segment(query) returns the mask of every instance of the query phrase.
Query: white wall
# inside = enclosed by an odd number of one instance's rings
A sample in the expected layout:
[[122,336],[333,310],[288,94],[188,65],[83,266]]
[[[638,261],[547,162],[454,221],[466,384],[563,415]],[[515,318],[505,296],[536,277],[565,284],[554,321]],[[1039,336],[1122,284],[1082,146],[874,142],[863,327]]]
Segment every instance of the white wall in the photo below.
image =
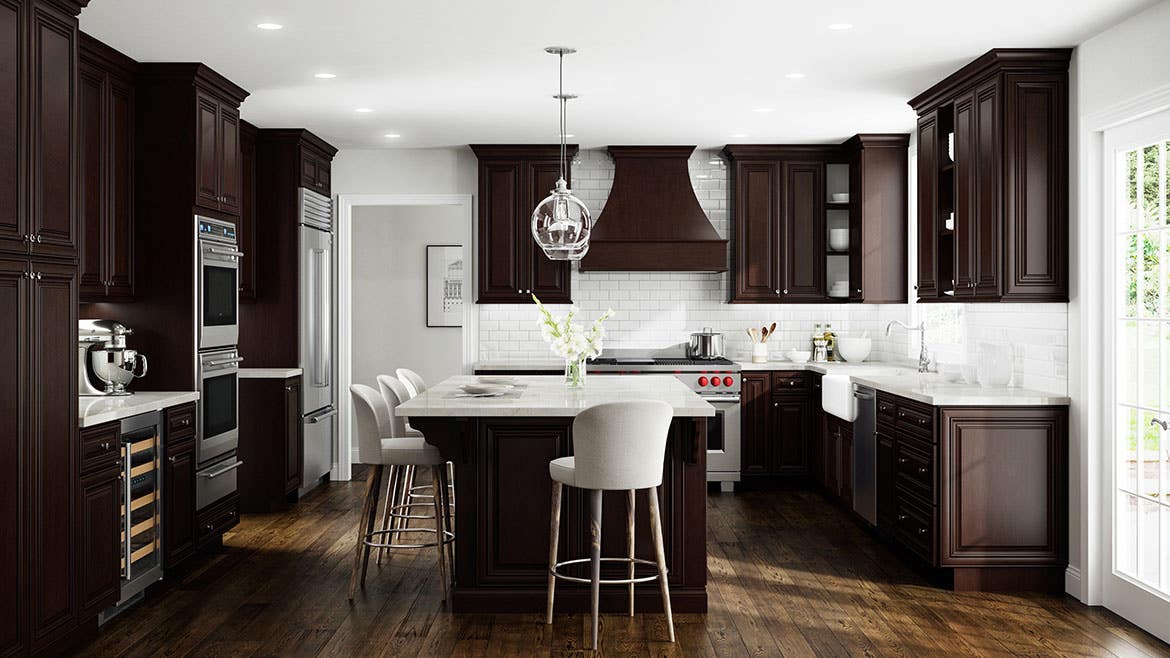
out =
[[1080,117],[1089,116],[1122,102],[1138,97],[1158,88],[1170,86],[1170,39],[1165,38],[1170,28],[1170,2],[1162,2],[1096,35],[1079,45],[1077,49],[1077,103]]
[[332,163],[332,190],[334,194],[475,194],[477,189],[477,160],[468,146],[450,148],[428,149],[348,149],[339,151]]
[[353,209],[352,240],[352,382],[374,386],[378,374],[394,374],[396,368],[406,367],[416,371],[428,382],[435,382],[460,373],[462,369],[462,328],[426,327],[426,245],[461,244],[466,214],[459,206],[364,206]]

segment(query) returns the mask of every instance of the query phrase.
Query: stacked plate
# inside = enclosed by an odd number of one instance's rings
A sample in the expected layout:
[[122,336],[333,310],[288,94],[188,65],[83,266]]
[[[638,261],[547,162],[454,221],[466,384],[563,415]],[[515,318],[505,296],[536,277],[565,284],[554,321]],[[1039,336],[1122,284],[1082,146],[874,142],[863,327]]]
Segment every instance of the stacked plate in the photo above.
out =
[[841,280],[833,283],[828,292],[828,296],[833,297],[848,297],[848,280]]
[[513,377],[501,376],[480,376],[475,383],[461,385],[459,388],[465,395],[473,397],[493,397],[503,395],[509,392],[515,388],[515,380]]

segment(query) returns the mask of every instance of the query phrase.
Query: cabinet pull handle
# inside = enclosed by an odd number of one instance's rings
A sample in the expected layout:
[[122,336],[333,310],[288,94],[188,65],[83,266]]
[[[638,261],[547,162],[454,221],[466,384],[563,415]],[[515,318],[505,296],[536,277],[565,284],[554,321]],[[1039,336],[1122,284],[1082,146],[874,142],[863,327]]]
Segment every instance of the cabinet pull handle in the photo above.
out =
[[35,279],[39,281],[40,280],[42,279],[42,273],[40,272],[36,272],[34,276]]
[[908,458],[903,457],[899,457],[898,459],[898,463],[903,464],[909,463],[908,462]]
[[920,535],[924,535],[927,533],[927,529],[921,527],[917,529],[917,533]]
[[920,475],[924,475],[927,474],[928,470],[926,467],[918,467],[917,471]]
[[169,463],[174,464],[175,464],[177,460],[175,456],[170,456],[168,459]]
[[898,514],[897,517],[898,521],[902,521],[906,520],[907,516],[904,514]]
[[783,289],[783,294],[788,294],[788,289]]

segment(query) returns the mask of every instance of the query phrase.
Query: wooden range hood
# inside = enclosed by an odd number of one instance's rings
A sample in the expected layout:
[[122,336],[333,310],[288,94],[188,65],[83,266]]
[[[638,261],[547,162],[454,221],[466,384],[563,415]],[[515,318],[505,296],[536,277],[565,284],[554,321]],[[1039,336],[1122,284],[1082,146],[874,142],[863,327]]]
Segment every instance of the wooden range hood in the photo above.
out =
[[607,149],[615,163],[614,181],[607,202],[593,229],[588,253],[580,262],[581,271],[673,271],[722,272],[728,269],[727,240],[720,238],[699,204],[690,181],[688,161],[696,146],[611,146]]

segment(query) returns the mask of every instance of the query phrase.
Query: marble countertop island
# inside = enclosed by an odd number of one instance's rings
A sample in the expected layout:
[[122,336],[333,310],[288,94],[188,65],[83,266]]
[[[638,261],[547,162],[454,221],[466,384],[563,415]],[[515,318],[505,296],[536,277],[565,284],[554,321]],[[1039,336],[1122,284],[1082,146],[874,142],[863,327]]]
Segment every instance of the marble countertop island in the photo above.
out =
[[460,385],[476,383],[479,379],[474,376],[456,376],[444,380],[398,408],[401,414],[410,417],[573,417],[585,409],[602,403],[633,400],[659,400],[672,405],[675,417],[709,417],[715,415],[715,409],[672,375],[630,375],[588,376],[584,388],[566,388],[562,375],[548,376],[515,376],[515,389],[501,397],[470,397],[460,390]]

